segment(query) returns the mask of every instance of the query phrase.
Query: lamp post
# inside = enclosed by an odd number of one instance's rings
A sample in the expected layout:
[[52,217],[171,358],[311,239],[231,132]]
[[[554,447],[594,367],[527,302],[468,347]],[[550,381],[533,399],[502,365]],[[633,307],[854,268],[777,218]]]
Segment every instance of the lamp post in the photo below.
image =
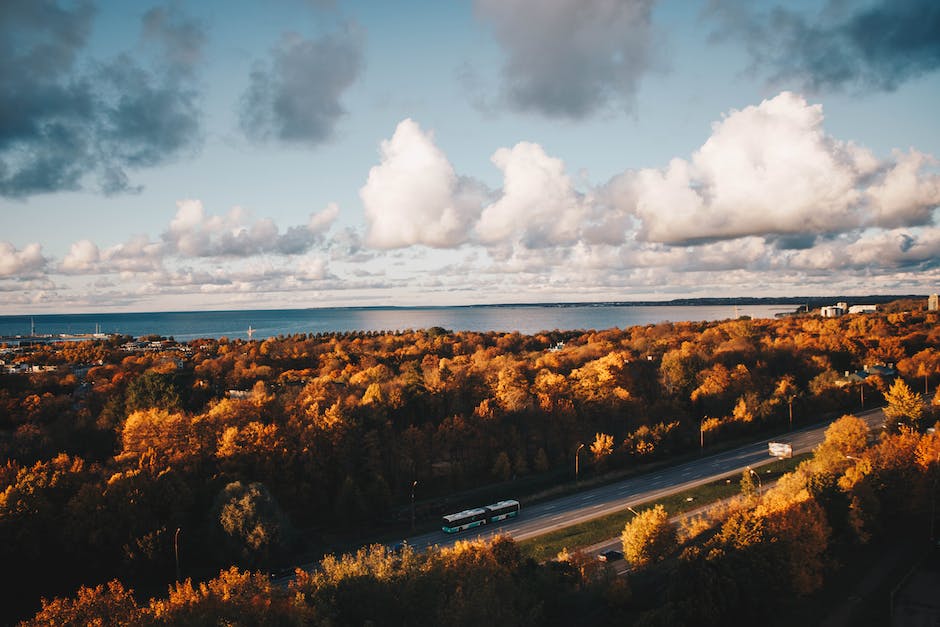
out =
[[705,418],[700,419],[700,452],[703,451],[704,447],[704,422]]
[[174,547],[176,570],[176,580],[178,584],[180,577],[179,547],[179,535],[182,528],[178,527],[174,535]]
[[418,482],[417,480],[414,480],[411,489],[411,528],[413,532],[415,529],[415,523],[416,519],[415,512],[415,489]]
[[579,478],[579,453],[582,448],[584,448],[584,444],[580,442],[576,450],[575,457],[575,469],[576,483]]
[[762,495],[762,482],[759,474],[754,471],[749,465],[746,470],[755,477],[757,478],[758,482],[758,493],[759,499]]
[[792,406],[795,395],[790,395],[788,398],[789,420],[789,430],[792,431],[793,421],[793,411]]

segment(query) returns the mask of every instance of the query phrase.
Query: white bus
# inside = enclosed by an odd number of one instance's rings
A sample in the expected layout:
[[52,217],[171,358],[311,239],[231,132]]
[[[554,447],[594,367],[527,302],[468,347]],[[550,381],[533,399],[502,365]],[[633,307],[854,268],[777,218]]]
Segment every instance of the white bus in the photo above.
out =
[[442,518],[442,530],[447,533],[453,533],[508,519],[517,516],[520,510],[520,503],[515,500],[505,500],[484,507],[465,510],[454,514],[447,515]]

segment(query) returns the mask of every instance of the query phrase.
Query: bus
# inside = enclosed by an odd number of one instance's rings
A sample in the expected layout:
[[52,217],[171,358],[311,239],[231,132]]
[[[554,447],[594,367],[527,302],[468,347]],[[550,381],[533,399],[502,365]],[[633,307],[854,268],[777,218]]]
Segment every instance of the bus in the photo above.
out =
[[453,514],[447,515],[442,518],[442,530],[446,533],[454,533],[468,529],[505,520],[517,516],[520,510],[520,503],[515,500],[504,500],[493,504],[478,508],[469,509]]

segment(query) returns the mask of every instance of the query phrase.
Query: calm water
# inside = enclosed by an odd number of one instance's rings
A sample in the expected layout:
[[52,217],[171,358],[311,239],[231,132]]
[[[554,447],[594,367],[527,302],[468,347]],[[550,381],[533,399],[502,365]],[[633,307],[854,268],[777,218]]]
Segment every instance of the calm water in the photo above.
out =
[[364,330],[383,331],[427,328],[437,326],[452,330],[518,332],[531,334],[546,330],[606,329],[669,321],[696,321],[729,319],[741,314],[755,318],[772,318],[776,313],[794,310],[793,305],[701,306],[652,305],[521,305],[515,306],[431,307],[417,308],[336,308],[285,310],[36,315],[32,316],[0,316],[0,336],[29,335],[33,323],[36,334],[85,333],[117,333],[136,336],[155,334],[183,341],[204,337],[246,338],[249,325],[254,331],[254,339],[300,333],[335,332]]

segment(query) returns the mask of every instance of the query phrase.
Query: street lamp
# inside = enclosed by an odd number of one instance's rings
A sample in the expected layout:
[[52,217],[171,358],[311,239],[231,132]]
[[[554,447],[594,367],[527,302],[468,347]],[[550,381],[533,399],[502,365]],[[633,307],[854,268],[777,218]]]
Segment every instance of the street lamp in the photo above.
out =
[[413,532],[415,529],[415,518],[416,520],[415,511],[415,489],[418,482],[417,480],[414,480],[411,489],[411,528]]
[[579,453],[582,448],[584,448],[584,443],[580,443],[576,450],[575,459],[575,468],[576,482],[578,481],[579,475]]
[[746,470],[755,477],[757,478],[759,487],[758,489],[758,493],[759,499],[762,495],[762,482],[759,474],[754,471],[749,465]]
[[789,419],[789,430],[792,431],[793,421],[793,411],[792,406],[794,398],[795,400],[795,395],[791,395],[788,397]]
[[182,528],[178,527],[175,533],[174,538],[174,547],[176,570],[176,580],[178,584],[180,577],[179,549],[179,535]]

